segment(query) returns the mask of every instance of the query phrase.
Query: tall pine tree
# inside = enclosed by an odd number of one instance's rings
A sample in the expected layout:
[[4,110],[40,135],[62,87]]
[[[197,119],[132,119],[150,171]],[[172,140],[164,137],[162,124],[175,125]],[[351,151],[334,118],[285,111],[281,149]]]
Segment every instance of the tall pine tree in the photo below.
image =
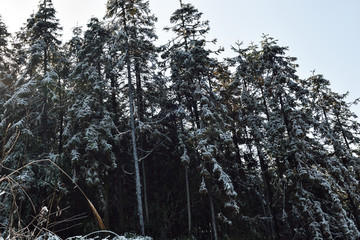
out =
[[[144,89],[151,62],[154,57],[154,47],[153,42],[156,38],[154,31],[154,24],[156,19],[151,13],[149,9],[149,3],[142,0],[131,0],[125,1],[109,0],[107,4],[107,13],[106,17],[112,21],[111,29],[113,32],[114,41],[110,49],[115,52],[118,60],[116,66],[119,70],[118,77],[122,74],[126,76],[128,99],[129,118],[132,147],[132,151],[135,173],[136,192],[140,231],[143,236],[145,233],[145,229],[143,203],[141,185],[139,161],[141,154],[140,149],[145,147],[145,143],[141,134],[137,133],[136,119],[138,121],[140,129],[145,120],[146,110]],[[146,187],[145,171],[143,171],[144,187]],[[145,209],[147,214],[146,190],[145,192]],[[137,135],[140,135],[140,142],[137,141]]]

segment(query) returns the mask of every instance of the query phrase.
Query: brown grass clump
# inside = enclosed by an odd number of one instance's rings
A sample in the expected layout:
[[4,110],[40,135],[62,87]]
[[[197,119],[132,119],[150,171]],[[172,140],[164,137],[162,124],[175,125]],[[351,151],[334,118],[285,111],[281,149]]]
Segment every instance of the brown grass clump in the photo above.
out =
[[[45,233],[49,233],[48,227],[55,226],[57,223],[49,223],[51,215],[59,216],[66,209],[60,209],[57,205],[57,211],[51,214],[46,206],[42,206],[41,210],[37,214],[36,208],[30,197],[20,183],[16,182],[14,176],[30,166],[46,162],[54,166],[64,175],[70,180],[81,193],[87,201],[97,223],[101,230],[106,230],[105,225],[97,210],[91,201],[79,186],[65,171],[54,162],[49,159],[34,160],[22,166],[15,170],[6,169],[12,171],[4,176],[1,175],[5,160],[9,155],[14,147],[20,135],[20,131],[16,127],[15,134],[8,138],[9,125],[6,130],[3,142],[2,153],[0,161],[0,184],[6,182],[8,183],[6,191],[0,191],[0,196],[4,195],[11,198],[12,206],[10,210],[9,222],[7,228],[8,235],[6,239],[35,239]],[[24,194],[29,203],[31,204],[34,216],[31,222],[26,227],[22,227],[21,207],[17,206],[15,188],[20,189]],[[68,221],[85,218],[83,216],[78,215]],[[51,209],[54,202],[55,194],[51,200],[49,206]],[[17,227],[15,227],[14,219],[17,219]],[[29,230],[31,226],[33,230]],[[66,222],[66,220],[60,222]]]

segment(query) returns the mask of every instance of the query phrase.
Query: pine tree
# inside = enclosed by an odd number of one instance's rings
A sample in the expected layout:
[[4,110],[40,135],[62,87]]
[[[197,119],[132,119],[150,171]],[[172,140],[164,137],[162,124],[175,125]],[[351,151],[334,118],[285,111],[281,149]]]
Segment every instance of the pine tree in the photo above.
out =
[[[195,7],[180,0],[180,7],[171,16],[169,29],[176,35],[169,43],[157,48],[154,44],[156,37],[154,26],[156,19],[149,9],[149,0],[108,0],[105,22],[92,17],[84,34],[79,26],[73,29],[73,39],[61,46],[60,28],[52,0],[40,0],[38,11],[31,15],[24,27],[11,37],[0,17],[0,138],[2,147],[0,163],[0,231],[5,236],[13,237],[12,232],[23,233],[34,226],[39,207],[45,205],[50,209],[48,230],[56,232],[58,223],[67,227],[74,214],[88,210],[77,190],[65,189],[64,184],[70,181],[61,177],[56,169],[39,162],[14,172],[35,159],[48,158],[57,163],[88,194],[109,229],[118,232],[137,232],[161,239],[195,238],[230,239],[360,239],[359,193],[360,169],[359,165],[360,147],[359,124],[351,108],[352,103],[347,103],[347,94],[340,94],[331,90],[329,81],[321,75],[314,75],[302,80],[297,73],[296,58],[287,56],[288,48],[280,46],[272,37],[264,36],[259,45],[234,48],[236,56],[221,62],[214,56],[221,51],[209,51],[208,40],[209,23]],[[78,229],[70,230],[66,235],[95,229],[93,221],[86,218]],[[58,219],[62,201],[71,207],[64,220]],[[157,57],[161,54],[163,61],[159,62]],[[12,172],[11,178],[3,177]]]
[[[29,18],[25,27],[16,34],[12,43],[13,48],[11,58],[11,93],[4,104],[4,114],[3,123],[10,127],[8,132],[18,133],[16,143],[4,161],[8,169],[16,169],[23,166],[30,160],[47,157],[54,160],[52,152],[56,153],[55,147],[56,143],[56,132],[57,122],[54,117],[58,114],[53,111],[57,97],[57,74],[54,69],[57,59],[57,53],[60,42],[58,36],[59,27],[51,1],[41,1],[38,11]],[[55,177],[53,168],[33,166],[13,177],[20,187],[14,192],[14,196],[21,201],[12,211],[16,212],[22,209],[21,213],[24,214],[22,221],[26,224],[35,213],[33,207],[40,205],[50,192],[59,187],[60,181]],[[32,198],[32,204],[24,200]],[[32,190],[28,194],[22,189]],[[35,175],[39,176],[36,180]]]
[[178,129],[179,147],[183,152],[181,160],[185,167],[185,181],[187,190],[188,218],[188,230],[190,238],[191,236],[191,204],[189,191],[188,166],[195,163],[196,167],[200,168],[200,174],[202,178],[202,182],[199,186],[201,192],[207,192],[209,200],[211,218],[212,230],[214,238],[218,238],[217,227],[216,225],[217,211],[214,206],[215,198],[225,196],[224,206],[238,212],[238,207],[236,201],[237,194],[234,189],[230,176],[226,172],[226,168],[221,165],[226,165],[223,149],[232,144],[229,129],[225,123],[224,115],[227,111],[221,100],[220,96],[213,91],[216,86],[214,71],[218,65],[217,61],[209,56],[211,52],[205,48],[206,42],[205,35],[209,30],[208,21],[201,21],[202,14],[195,7],[190,4],[183,4],[180,0],[180,8],[173,13],[170,20],[173,26],[166,29],[174,31],[177,37],[170,46],[168,52],[170,60],[171,77],[174,100],[177,106]]
[[[156,19],[150,12],[148,2],[140,0],[119,1],[115,0],[109,0],[107,4],[107,18],[112,18],[114,36],[115,40],[112,49],[119,52],[121,56],[118,56],[119,62],[117,67],[123,68],[127,79],[127,86],[129,106],[130,129],[131,133],[132,150],[135,172],[136,191],[139,222],[141,234],[145,235],[145,227],[143,213],[143,203],[141,189],[141,184],[139,162],[139,147],[144,147],[144,141],[137,142],[136,137],[137,133],[136,128],[135,118],[138,118],[139,127],[142,127],[142,123],[145,119],[145,109],[144,88],[143,83],[146,75],[149,71],[149,63],[154,56],[154,49],[153,42],[156,38],[154,31],[154,23]],[[145,175],[143,175],[144,187],[146,186],[146,182]],[[147,217],[147,201],[145,201],[145,208]],[[135,79],[136,88],[132,85]],[[143,164],[143,174],[145,173]],[[142,140],[144,136],[140,136]]]
[[[266,132],[264,124],[269,120],[269,114],[267,110],[267,103],[262,96],[263,88],[261,84],[261,69],[257,54],[258,54],[255,44],[243,49],[240,43],[237,48],[232,49],[239,55],[232,59],[228,59],[230,66],[237,68],[231,80],[222,84],[225,92],[228,96],[227,99],[230,111],[231,122],[229,124],[233,125],[234,130],[232,130],[233,134],[234,143],[238,148],[237,153],[239,161],[244,177],[238,180],[241,184],[248,185],[259,184],[263,188],[261,191],[252,193],[259,199],[264,210],[261,212],[267,220],[268,232],[273,239],[279,238],[279,231],[277,210],[274,206],[274,192],[272,186],[274,177],[272,172],[270,160],[266,153],[266,142],[263,141]],[[258,214],[258,209],[249,214]]]
[[[16,140],[16,134],[13,134],[13,131],[9,131],[9,124],[6,120],[5,109],[4,105],[12,93],[13,83],[11,76],[10,68],[11,66],[10,51],[8,47],[8,37],[11,35],[7,32],[7,28],[0,17],[0,130],[1,146],[2,150],[0,156],[0,176],[3,176],[5,172],[4,169],[9,166],[8,158],[11,148]],[[11,203],[5,199],[0,202],[0,223],[8,222],[11,217],[11,211],[10,209]],[[3,192],[8,186],[8,184],[0,181],[0,191]]]
[[7,88],[6,86],[8,86],[10,82],[10,75],[9,77],[10,71],[10,62],[9,64],[10,58],[10,51],[8,48],[8,38],[10,35],[7,31],[7,29],[0,16],[0,78],[1,104],[0,102],[1,108],[1,113],[3,113],[3,109],[2,108],[4,104],[5,100],[6,99],[4,99],[7,94],[6,92]]
[[[326,148],[321,145],[321,140],[315,137],[312,129],[317,129],[318,121],[312,117],[318,115],[311,112],[313,108],[309,108],[310,104],[309,89],[296,75],[296,66],[293,62],[294,58],[284,56],[286,48],[279,47],[273,39],[265,36],[261,44],[261,49],[253,48],[249,52],[245,62],[240,64],[241,73],[248,72],[241,77],[245,80],[247,75],[250,81],[244,81],[244,90],[250,89],[248,83],[252,84],[252,89],[256,102],[250,101],[254,106],[259,106],[254,113],[258,113],[258,119],[261,124],[248,125],[253,133],[254,144],[257,148],[260,165],[263,174],[271,168],[264,166],[263,159],[266,152],[268,159],[273,159],[274,174],[270,179],[276,187],[273,191],[264,185],[270,180],[264,175],[263,179],[266,200],[271,207],[275,229],[282,229],[273,236],[288,237],[297,235],[305,237],[331,239],[338,235],[348,238],[356,238],[358,232],[351,218],[346,217],[346,209],[341,200],[341,195],[337,195],[338,183],[330,174],[331,171],[327,165],[329,161]],[[299,225],[300,219],[308,219],[304,226]],[[336,201],[334,206],[329,207],[326,202]],[[270,201],[270,195],[275,196],[276,202]],[[253,67],[247,68],[246,60],[250,62]]]
[[[14,148],[9,155],[8,167],[14,168],[22,165],[24,161],[28,158],[27,153],[27,148],[30,144],[29,143],[35,143],[37,141],[27,141],[35,135],[31,132],[30,121],[30,111],[31,107],[30,105],[33,92],[33,88],[34,84],[24,75],[24,71],[28,57],[26,49],[28,46],[25,40],[25,34],[24,31],[17,33],[11,43],[13,49],[11,69],[11,84],[10,86],[11,90],[5,103],[4,104],[2,126],[10,126],[10,130],[14,131],[18,128],[21,132],[21,135]],[[35,114],[31,110],[31,115]],[[34,144],[32,148],[36,148]]]
[[358,130],[359,126],[357,121],[355,120],[356,116],[350,111],[350,105],[345,102],[346,94],[342,95],[332,92],[330,88],[330,84],[328,80],[324,79],[322,75],[314,75],[308,79],[307,84],[309,85],[311,102],[310,106],[317,121],[314,127],[314,134],[317,134],[319,139],[321,139],[324,146],[328,151],[328,157],[329,172],[332,176],[338,187],[346,194],[347,198],[342,200],[343,204],[348,206],[350,212],[355,222],[359,230],[359,214],[356,205],[359,203],[357,182],[359,169],[356,163],[358,156],[354,147],[359,143]]
[[107,105],[110,98],[109,93],[109,87],[104,75],[104,67],[105,57],[104,46],[109,35],[107,31],[98,19],[92,18],[88,25],[88,29],[85,33],[82,46],[78,50],[77,57],[77,62],[70,76],[67,95],[68,113],[64,133],[66,140],[64,147],[66,158],[63,160],[69,162],[64,164],[72,173],[74,180],[88,187],[97,186],[98,194],[98,202],[102,213],[105,219],[105,224],[109,225],[109,193],[110,185],[109,172],[117,166],[116,159],[113,149],[115,142],[116,129],[112,119],[112,115],[107,109]]
[[[11,76],[11,60],[10,55],[11,53],[8,47],[8,38],[10,35],[7,30],[7,28],[2,20],[0,15],[0,126],[1,132],[0,136],[4,137],[3,133],[7,127],[4,118],[4,105],[7,100],[11,94],[12,84],[13,84]],[[2,164],[0,163],[0,169]]]
[[55,120],[56,112],[48,112],[55,109],[55,103],[58,99],[58,73],[55,72],[56,62],[58,59],[58,50],[60,42],[57,38],[59,36],[58,31],[61,29],[55,16],[55,10],[52,5],[51,1],[41,1],[38,12],[29,18],[25,27],[16,36],[12,44],[14,49],[12,69],[13,88],[13,92],[5,104],[5,117],[7,124],[11,123],[13,128],[17,127],[22,131],[16,147],[19,147],[19,151],[13,151],[14,157],[18,159],[20,167],[23,162],[29,159],[37,159],[45,156],[49,156],[50,151],[56,146],[56,137],[57,121]]
[[35,82],[36,86],[41,92],[42,96],[38,103],[40,119],[40,131],[42,144],[44,145],[45,149],[49,148],[48,143],[55,142],[55,133],[50,131],[57,128],[51,125],[51,123],[55,123],[54,119],[50,119],[52,115],[50,111],[53,107],[54,101],[58,96],[56,91],[58,74],[55,70],[55,62],[57,59],[58,50],[61,43],[58,31],[62,29],[59,25],[59,21],[55,16],[56,11],[55,10],[51,0],[41,0],[40,2],[38,11],[28,20],[26,28],[29,39],[29,43],[30,47],[29,52],[29,62],[27,66],[27,73],[30,77],[30,80]]

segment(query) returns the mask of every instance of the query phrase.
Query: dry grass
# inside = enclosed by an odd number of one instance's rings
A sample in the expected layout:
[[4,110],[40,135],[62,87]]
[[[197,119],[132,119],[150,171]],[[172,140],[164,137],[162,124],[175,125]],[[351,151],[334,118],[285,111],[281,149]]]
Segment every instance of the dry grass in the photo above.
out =
[[[12,170],[4,167],[4,162],[15,146],[21,132],[16,128],[15,132],[10,138],[8,136],[10,125],[6,129],[3,141],[2,154],[0,161],[0,184],[7,182],[6,190],[0,191],[0,196],[5,195],[12,204],[12,209],[9,209],[10,216],[6,231],[7,231],[8,235],[6,239],[35,239],[45,233],[49,233],[49,227],[54,226],[59,223],[50,223],[50,216],[59,215],[66,209],[60,209],[57,205],[57,212],[50,213],[48,207],[43,206],[39,213],[36,211],[36,207],[28,194],[21,184],[16,181],[14,177],[15,176],[28,167],[34,165],[38,165],[41,163],[48,163],[56,167],[62,174],[68,178],[81,193],[87,201],[100,230],[106,230],[105,225],[97,210],[91,201],[79,186],[65,171],[54,162],[49,159],[34,160],[22,166],[15,170]],[[22,220],[21,209],[16,200],[15,187],[21,190],[21,192],[25,195],[27,200],[30,204],[34,215],[33,220],[24,227],[22,227]],[[78,215],[71,219],[62,221],[60,223],[76,219],[77,220],[84,217]],[[4,168],[5,168],[11,172],[1,177],[2,170]],[[55,199],[55,193],[50,201],[49,206],[51,210]],[[17,220],[17,224],[13,222]],[[30,230],[31,227],[34,230]]]
[[[91,201],[84,192],[79,186],[66,172],[55,163],[49,159],[42,159],[40,160],[35,160],[30,162],[19,168],[4,176],[0,177],[0,183],[7,181],[10,187],[11,195],[13,198],[13,202],[15,205],[15,209],[17,210],[20,208],[16,204],[15,198],[15,194],[12,187],[15,183],[20,186],[12,177],[14,175],[20,172],[29,166],[44,162],[47,162],[53,165],[69,179],[70,179],[75,186],[81,193],[87,201],[93,213],[95,219],[98,225],[101,230],[106,230],[106,227],[97,210]],[[34,218],[32,222],[27,226],[19,231],[13,233],[13,235],[18,237],[20,237],[16,235],[24,236],[25,229],[28,229],[30,225],[35,226],[39,233],[34,237],[37,237],[40,233],[45,231],[45,229],[39,228],[38,225],[32,224],[35,222],[43,222],[47,219],[43,219],[45,213],[40,211]],[[34,212],[36,212],[35,207],[31,199],[24,190],[24,192],[32,207]],[[20,212],[16,211],[18,216],[19,221],[21,219]],[[57,214],[63,210],[58,210]],[[32,233],[32,238],[35,235]],[[41,209],[44,210],[45,206]]]

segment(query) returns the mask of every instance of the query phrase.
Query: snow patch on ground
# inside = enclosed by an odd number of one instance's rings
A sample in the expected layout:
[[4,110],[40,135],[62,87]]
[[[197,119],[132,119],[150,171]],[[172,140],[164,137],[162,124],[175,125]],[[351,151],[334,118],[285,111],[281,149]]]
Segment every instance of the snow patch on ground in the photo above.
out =
[[[152,238],[150,237],[136,236],[132,234],[127,237],[123,236],[119,236],[119,235],[111,231],[110,231],[102,230],[104,231],[99,231],[95,232],[82,236],[76,236],[65,239],[66,240],[152,240]],[[47,232],[34,239],[37,240],[64,240],[55,234],[51,232]],[[4,238],[0,236],[0,240],[9,240],[12,238]]]

